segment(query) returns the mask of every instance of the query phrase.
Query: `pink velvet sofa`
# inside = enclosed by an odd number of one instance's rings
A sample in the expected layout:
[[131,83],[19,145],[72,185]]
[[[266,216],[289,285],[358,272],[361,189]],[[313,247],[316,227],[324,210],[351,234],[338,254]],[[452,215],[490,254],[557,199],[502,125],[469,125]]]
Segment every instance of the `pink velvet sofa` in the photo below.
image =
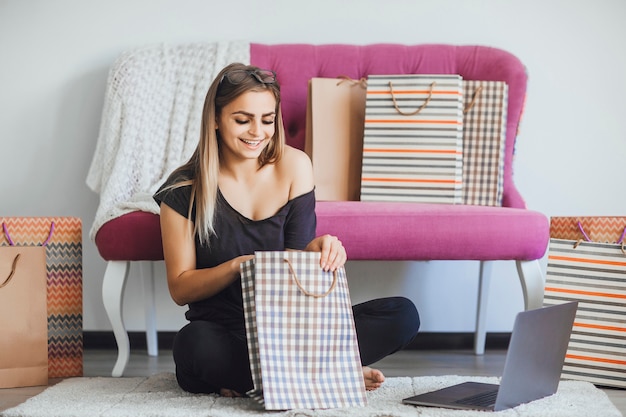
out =
[[[502,207],[376,202],[317,202],[318,234],[330,233],[338,236],[346,248],[350,260],[410,260],[419,261],[442,260],[480,260],[479,277],[466,277],[479,282],[475,350],[479,355],[484,352],[486,304],[492,261],[508,260],[516,262],[526,309],[541,307],[543,299],[543,275],[538,261],[545,253],[549,237],[549,221],[545,215],[528,209],[513,180],[513,161],[515,144],[526,92],[527,77],[526,69],[519,59],[507,51],[483,46],[373,44],[364,46],[291,44],[275,45],[251,44],[250,55],[252,64],[276,71],[282,88],[284,121],[288,144],[304,148],[307,83],[313,77],[337,77],[343,75],[356,79],[373,74],[460,74],[464,79],[505,81],[509,87],[508,115],[504,172],[504,194]],[[102,257],[112,265],[127,265],[131,261],[156,261],[163,260],[158,215],[135,212],[110,221],[99,230],[95,242]],[[107,270],[103,286],[103,298],[113,326],[120,353],[113,374],[121,375],[128,359],[129,346],[121,315],[121,301],[123,288],[128,272],[128,268],[117,272]],[[156,332],[153,321],[147,333]]]

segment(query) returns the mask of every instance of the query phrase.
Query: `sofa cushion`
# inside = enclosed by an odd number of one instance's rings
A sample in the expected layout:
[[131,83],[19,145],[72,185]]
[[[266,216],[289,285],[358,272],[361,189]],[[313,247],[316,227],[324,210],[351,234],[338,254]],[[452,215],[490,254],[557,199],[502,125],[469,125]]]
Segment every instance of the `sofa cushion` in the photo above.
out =
[[[544,255],[549,237],[549,223],[543,214],[531,210],[480,206],[361,202],[316,202],[317,234],[333,234],[341,239],[351,260],[528,260],[539,259]],[[96,245],[104,260],[163,260],[159,215],[143,212],[132,212],[106,223],[99,231],[96,237]]]
[[98,231],[95,238],[95,243],[102,258],[107,261],[115,260],[134,261],[154,261],[163,260],[163,255],[159,215],[141,211],[137,211],[120,216],[105,223]]
[[549,222],[544,214],[524,209],[462,205],[447,205],[386,202],[325,201],[317,203],[317,234],[332,234],[338,236],[346,248],[349,260],[532,260],[541,258],[545,253],[549,236]]

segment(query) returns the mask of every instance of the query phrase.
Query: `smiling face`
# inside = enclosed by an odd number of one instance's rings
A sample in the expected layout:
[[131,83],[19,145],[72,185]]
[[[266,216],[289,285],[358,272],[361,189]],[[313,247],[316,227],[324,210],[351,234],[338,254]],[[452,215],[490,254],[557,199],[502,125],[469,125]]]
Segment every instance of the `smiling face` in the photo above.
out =
[[251,90],[244,93],[222,108],[220,113],[217,117],[217,131],[222,155],[233,157],[237,159],[257,159],[263,150],[267,147],[275,133],[276,125],[276,99],[270,91],[264,90]]

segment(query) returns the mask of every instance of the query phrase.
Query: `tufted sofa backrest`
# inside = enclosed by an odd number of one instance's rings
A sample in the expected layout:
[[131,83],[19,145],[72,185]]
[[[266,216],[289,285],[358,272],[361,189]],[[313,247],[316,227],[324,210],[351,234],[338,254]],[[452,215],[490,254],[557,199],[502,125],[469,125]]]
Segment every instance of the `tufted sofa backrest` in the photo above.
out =
[[519,59],[510,53],[496,48],[481,46],[461,46],[437,44],[410,45],[390,44],[355,45],[335,44],[321,45],[299,44],[281,44],[275,45],[251,44],[250,53],[251,63],[262,68],[275,70],[281,85],[282,105],[287,141],[292,146],[303,149],[305,139],[308,80],[314,77],[335,78],[341,76],[347,76],[357,80],[372,74],[459,74],[467,80],[505,81],[509,88],[505,158],[503,207],[525,207],[523,199],[515,187],[512,176],[513,152],[526,92],[527,78],[526,69]]

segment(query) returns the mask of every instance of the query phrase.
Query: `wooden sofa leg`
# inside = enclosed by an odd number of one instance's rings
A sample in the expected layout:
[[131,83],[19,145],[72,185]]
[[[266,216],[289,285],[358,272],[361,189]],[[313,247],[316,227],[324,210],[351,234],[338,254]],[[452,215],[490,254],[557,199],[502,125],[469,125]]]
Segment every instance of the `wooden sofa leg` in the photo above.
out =
[[112,377],[121,377],[126,366],[129,360],[130,352],[130,345],[128,335],[124,326],[122,314],[122,298],[130,266],[129,261],[108,261],[102,285],[102,296],[105,309],[112,326],[118,349],[118,357],[112,372]]
[[486,325],[487,307],[489,290],[491,279],[491,273],[493,266],[493,261],[480,261],[479,270],[479,280],[478,297],[476,319],[476,324],[474,346],[475,355],[483,355],[485,350],[486,330]]
[[155,295],[154,278],[154,262],[150,261],[139,262],[140,272],[143,284],[145,316],[146,336],[147,350],[149,356],[158,356],[158,345],[156,321]]
[[539,260],[534,260],[530,261],[516,261],[516,265],[523,292],[525,310],[541,308],[543,304],[545,281],[540,265]]

